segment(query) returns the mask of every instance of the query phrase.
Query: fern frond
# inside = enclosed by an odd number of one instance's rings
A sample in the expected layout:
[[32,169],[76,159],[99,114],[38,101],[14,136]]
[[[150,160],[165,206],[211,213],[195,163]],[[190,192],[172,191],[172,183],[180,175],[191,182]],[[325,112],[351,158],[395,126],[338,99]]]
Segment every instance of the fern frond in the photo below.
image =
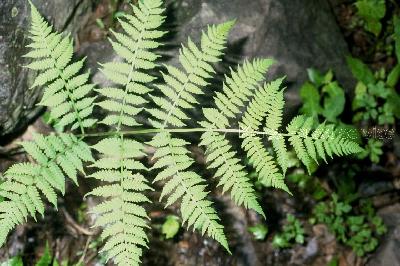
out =
[[298,116],[293,118],[287,128],[287,131],[290,136],[289,141],[293,147],[298,157],[307,168],[309,170],[311,159],[318,163],[318,159],[321,158],[326,162],[327,155],[332,158],[333,155],[342,156],[361,152],[362,148],[356,143],[344,137],[342,133],[335,130],[335,125],[326,125],[325,123],[318,125],[314,131],[313,127],[314,121],[311,117],[306,119],[304,116]]
[[145,73],[146,70],[153,69],[157,66],[155,62],[159,56],[153,51],[162,45],[157,40],[167,32],[156,30],[163,24],[165,17],[161,15],[164,11],[161,0],[148,0],[139,2],[138,6],[132,6],[134,15],[125,15],[119,21],[125,33],[112,32],[116,40],[109,40],[117,54],[122,58],[122,62],[109,62],[102,65],[102,71],[107,78],[116,84],[109,88],[104,88],[97,90],[101,95],[106,97],[107,99],[96,104],[110,112],[104,119],[102,123],[109,125],[113,125],[120,129],[120,125],[131,126],[135,126],[140,124],[133,117],[142,110],[142,105],[147,102],[142,96],[151,91],[147,84],[157,79],[149,74]]
[[[223,86],[223,92],[218,94],[214,97],[217,109],[211,108],[203,108],[203,112],[207,120],[199,123],[205,128],[210,129],[226,128],[230,126],[229,119],[234,117],[240,113],[240,108],[246,104],[256,89],[259,82],[263,80],[266,72],[274,61],[267,59],[256,59],[251,62],[246,62],[235,71],[231,71],[231,77],[226,77],[226,81]],[[232,190],[230,194],[235,203],[239,205],[243,204],[246,208],[250,208],[264,216],[263,212],[257,201],[254,189],[243,166],[241,164],[239,159],[235,157],[236,154],[228,141],[223,134],[211,131],[203,133],[201,145],[206,146],[206,152],[208,167],[217,169],[215,176],[220,178],[219,185],[223,186],[223,191]]]
[[32,50],[24,56],[35,60],[25,67],[39,71],[32,88],[37,87],[44,86],[44,94],[42,100],[39,104],[51,108],[50,119],[54,120],[59,127],[71,126],[71,130],[79,128],[84,132],[84,128],[90,127],[97,121],[91,117],[95,97],[89,97],[90,92],[92,91],[94,86],[88,83],[89,73],[79,74],[81,72],[85,59],[74,63],[71,62],[73,54],[73,45],[70,36],[63,37],[60,33],[53,31],[52,26],[48,25],[31,2],[31,9],[32,23],[30,31],[32,43],[27,46]]
[[132,6],[133,15],[126,14],[119,21],[124,31],[123,33],[112,32],[116,40],[110,40],[115,51],[121,58],[121,62],[109,62],[102,65],[102,71],[108,79],[116,84],[111,87],[96,90],[107,99],[96,104],[110,113],[101,121],[106,125],[115,126],[117,131],[117,137],[103,139],[92,147],[104,157],[95,162],[92,166],[100,169],[91,176],[105,182],[106,185],[96,188],[89,194],[106,198],[102,203],[95,207],[93,211],[101,216],[97,219],[96,226],[105,227],[101,235],[105,243],[102,252],[106,252],[107,259],[113,259],[117,265],[139,265],[142,252],[142,248],[147,246],[148,240],[145,231],[147,224],[148,217],[145,210],[141,205],[150,201],[143,193],[151,189],[146,180],[139,172],[146,169],[143,164],[133,158],[143,155],[143,145],[138,142],[124,138],[123,134],[119,134],[122,125],[127,126],[135,126],[140,125],[134,117],[142,110],[142,106],[146,101],[143,95],[151,91],[148,84],[156,79],[144,71],[157,67],[155,61],[159,57],[153,50],[162,45],[157,40],[166,33],[157,29],[164,23],[162,0],[147,0],[138,2],[138,6]]
[[83,172],[82,162],[93,161],[90,149],[84,142],[78,139],[73,134],[62,134],[58,136],[52,135],[45,137],[39,134],[33,134],[34,141],[30,142],[23,142],[22,145],[26,151],[36,162],[34,163],[23,163],[15,164],[8,169],[5,173],[5,177],[6,181],[0,185],[0,196],[4,197],[6,200],[0,203],[0,222],[2,225],[0,228],[0,245],[3,244],[9,232],[17,225],[23,223],[30,215],[36,219],[36,212],[44,215],[44,203],[39,193],[43,194],[56,208],[57,206],[57,192],[65,193],[65,174],[77,184],[77,171]]
[[168,73],[163,73],[163,77],[167,85],[158,85],[157,87],[164,97],[152,96],[152,99],[158,108],[146,110],[152,115],[150,121],[155,128],[164,128],[168,125],[182,127],[186,125],[185,120],[189,119],[184,110],[192,108],[197,104],[196,95],[205,93],[202,88],[209,84],[208,80],[215,73],[212,64],[219,61],[225,47],[227,35],[235,22],[231,21],[222,24],[209,26],[207,33],[202,33],[200,49],[189,37],[187,46],[182,45],[180,52],[179,61],[183,69],[181,70],[172,66],[166,66]]
[[148,239],[145,232],[148,227],[147,222],[149,218],[145,210],[141,204],[151,201],[143,194],[146,190],[152,190],[144,176],[138,171],[146,169],[143,164],[133,158],[143,155],[143,145],[137,141],[126,139],[122,137],[105,138],[91,148],[106,156],[96,162],[91,166],[100,169],[91,176],[106,183],[96,188],[87,195],[90,195],[107,198],[91,211],[99,216],[96,221],[95,226],[104,228],[100,237],[106,242],[101,252],[105,252],[108,259],[113,259],[116,264],[121,265],[139,265],[142,252],[142,248],[147,246]]
[[195,172],[188,170],[190,166],[194,163],[194,160],[188,156],[189,151],[184,147],[188,143],[184,140],[172,137],[170,133],[161,133],[156,135],[149,144],[154,147],[158,148],[154,155],[153,159],[157,160],[152,169],[163,169],[156,177],[153,182],[168,180],[164,186],[160,198],[168,197],[166,205],[167,207],[180,199],[183,224],[187,223],[188,228],[192,226],[196,229],[216,240],[229,251],[227,240],[223,231],[223,227],[219,222],[219,218],[215,210],[212,206],[212,202],[206,199],[208,192],[205,191],[206,186],[203,178]]

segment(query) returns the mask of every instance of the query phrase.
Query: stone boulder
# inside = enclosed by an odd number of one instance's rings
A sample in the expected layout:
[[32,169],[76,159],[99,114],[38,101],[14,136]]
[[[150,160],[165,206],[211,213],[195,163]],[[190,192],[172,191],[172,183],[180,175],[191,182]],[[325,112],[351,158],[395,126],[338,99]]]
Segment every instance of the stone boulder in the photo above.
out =
[[296,106],[299,102],[297,90],[307,78],[307,68],[313,67],[323,71],[333,69],[338,79],[347,89],[353,85],[353,79],[345,61],[345,57],[348,53],[347,46],[333,15],[331,8],[327,0],[217,0],[177,0],[172,2],[172,13],[176,15],[177,35],[177,40],[185,42],[188,36],[199,37],[199,33],[207,24],[224,22],[236,18],[236,26],[231,30],[228,54],[229,59],[233,58],[237,61],[246,58],[263,57],[274,58],[277,62],[275,66],[269,73],[271,78],[287,76],[288,93],[285,94],[288,99],[287,105]]
[[[28,64],[27,60],[21,57],[27,52],[25,45],[29,42],[28,33],[30,22],[30,8],[27,0],[4,0],[0,2],[0,136],[8,135],[20,130],[28,124],[30,120],[36,116],[40,109],[34,106],[38,100],[40,94],[40,90],[28,90],[33,80],[35,73],[21,66]],[[89,7],[90,9],[90,0],[54,0],[50,1],[44,0],[31,0],[41,13],[54,25],[56,29],[61,31],[76,32],[81,27],[84,20],[82,17],[86,15]]]
[[[286,105],[285,114],[291,116],[300,102],[298,90],[307,79],[307,69],[312,67],[324,71],[333,69],[339,81],[347,89],[352,88],[354,81],[345,61],[345,57],[348,53],[347,46],[333,15],[331,8],[327,0],[205,0],[166,0],[167,10],[167,28],[172,32],[167,36],[165,41],[169,43],[168,49],[162,51],[168,64],[177,65],[179,44],[186,42],[189,35],[195,42],[199,42],[202,30],[209,24],[221,23],[229,20],[236,19],[236,23],[230,34],[228,48],[226,52],[224,67],[233,67],[247,58],[263,57],[276,59],[276,63],[269,72],[269,79],[286,76]],[[100,86],[106,86],[110,85],[98,68],[98,62],[118,60],[118,56],[111,50],[107,40],[94,43],[83,43],[79,55],[88,57],[87,65],[93,72],[92,81]],[[192,109],[191,116],[201,118],[201,114]],[[111,52],[107,54],[100,52],[104,50]]]
[[367,266],[400,266],[400,256],[399,252],[400,244],[400,203],[398,203],[393,205],[385,207],[377,213],[383,218],[385,223],[388,228],[388,231],[382,239],[378,248],[372,255],[370,260],[368,261]]

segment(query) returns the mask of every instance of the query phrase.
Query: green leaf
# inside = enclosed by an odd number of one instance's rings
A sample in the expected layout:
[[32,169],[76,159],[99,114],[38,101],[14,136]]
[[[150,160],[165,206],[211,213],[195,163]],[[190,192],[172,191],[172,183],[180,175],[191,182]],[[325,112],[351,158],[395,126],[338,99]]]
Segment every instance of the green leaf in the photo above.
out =
[[399,80],[400,76],[400,64],[399,64],[395,66],[388,75],[387,78],[386,83],[390,88],[394,88],[397,84]]
[[268,227],[263,224],[258,224],[254,226],[248,228],[248,231],[251,232],[256,240],[264,240],[268,232]]
[[395,47],[395,52],[397,59],[399,65],[400,59],[400,19],[398,16],[394,16],[393,19],[394,29]]
[[366,25],[366,30],[367,30],[373,33],[377,36],[380,34],[382,26],[380,20],[385,16],[386,12],[386,7],[385,0],[358,0],[355,4],[357,8],[357,15],[361,17],[365,21]]
[[379,21],[372,19],[367,19],[366,22],[365,29],[370,32],[377,36],[379,35],[382,29],[382,25]]
[[0,266],[23,266],[22,258],[20,256],[17,256],[13,257],[6,261],[0,264]]
[[337,82],[332,82],[323,87],[322,91],[328,95],[324,98],[324,103],[323,105],[324,109],[322,113],[326,119],[330,122],[335,122],[337,117],[343,112],[345,103],[345,95],[343,89],[339,86]]
[[46,245],[44,253],[40,259],[36,264],[35,266],[49,266],[51,262],[52,258],[52,256],[50,252],[48,242],[46,242]]
[[384,17],[386,12],[386,7],[385,0],[358,0],[355,5],[356,5],[357,9],[357,14],[363,18],[368,19],[380,19]]
[[162,232],[166,237],[166,239],[169,239],[174,237],[178,232],[180,228],[179,219],[177,216],[172,215],[168,215],[166,219],[166,220],[162,226]]
[[388,104],[392,107],[392,111],[394,115],[398,118],[400,118],[400,96],[396,91],[392,90],[391,89],[391,93],[388,96],[387,100],[387,104]]
[[317,87],[319,87],[324,84],[325,80],[325,77],[317,70],[312,68],[308,68],[310,69],[307,69],[307,72],[309,80]]
[[354,58],[350,56],[349,55],[346,59],[348,65],[354,77],[359,81],[360,81],[366,85],[371,84],[376,82],[373,72],[369,69],[367,65],[366,65],[359,59]]
[[322,113],[322,108],[320,105],[320,96],[318,90],[315,86],[310,83],[307,82],[301,87],[300,92],[300,96],[303,102],[303,106],[301,108],[301,112],[306,115],[309,116],[314,117],[318,117],[318,115]]
[[272,244],[274,248],[285,248],[289,246],[289,244],[287,240],[282,236],[284,235],[280,235],[279,234],[275,235],[273,239]]

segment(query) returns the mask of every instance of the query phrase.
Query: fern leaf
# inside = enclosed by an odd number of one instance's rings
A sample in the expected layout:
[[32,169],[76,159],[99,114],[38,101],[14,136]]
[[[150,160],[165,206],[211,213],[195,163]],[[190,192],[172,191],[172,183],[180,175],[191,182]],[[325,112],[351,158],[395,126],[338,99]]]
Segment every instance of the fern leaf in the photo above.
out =
[[[243,166],[240,164],[240,160],[235,157],[236,153],[232,151],[233,149],[227,139],[221,134],[214,132],[207,132],[202,134],[202,141],[199,145],[206,145],[207,149],[206,151],[208,168],[216,168],[217,170],[214,176],[220,180],[218,185],[223,187],[223,192],[231,190],[230,195],[236,204],[241,205],[243,204],[246,208],[252,209],[264,216],[264,213],[258,202],[254,189]],[[204,143],[210,140],[210,143],[206,144]]]
[[103,160],[96,161],[93,166],[100,169],[91,176],[106,183],[87,194],[106,198],[103,202],[95,207],[92,212],[96,213],[99,217],[94,225],[104,227],[101,237],[105,240],[105,244],[101,252],[106,252],[107,259],[112,259],[119,265],[135,265],[139,264],[143,246],[147,247],[148,240],[145,231],[147,224],[148,217],[145,210],[140,204],[151,201],[143,194],[146,190],[153,190],[147,184],[146,179],[139,173],[132,172],[145,168],[142,164],[133,158],[142,155],[143,145],[138,142],[121,137],[105,138],[92,147],[94,149],[106,156]]
[[139,1],[139,6],[132,6],[134,15],[125,15],[119,20],[125,33],[112,32],[116,40],[109,40],[117,54],[122,58],[123,62],[110,62],[102,65],[102,71],[107,78],[116,84],[111,88],[105,88],[97,91],[108,99],[97,104],[102,108],[110,112],[101,123],[108,125],[113,125],[119,128],[123,125],[128,126],[133,126],[138,125],[134,117],[138,113],[143,109],[139,107],[147,102],[142,95],[151,91],[147,84],[155,80],[155,77],[144,72],[146,70],[156,67],[155,61],[159,56],[153,51],[162,45],[157,40],[166,33],[157,29],[164,21],[162,1],[158,0],[149,0],[147,1]]
[[166,66],[168,73],[163,73],[163,75],[166,85],[158,86],[158,88],[165,98],[151,96],[158,108],[147,110],[153,118],[150,121],[155,128],[164,128],[168,125],[180,127],[186,125],[185,120],[190,119],[185,114],[185,109],[193,108],[193,104],[197,103],[195,96],[204,93],[201,88],[209,84],[208,80],[214,72],[212,64],[219,61],[222,51],[225,47],[226,39],[233,22],[232,21],[221,24],[209,26],[207,33],[202,33],[200,49],[193,43],[189,37],[187,46],[183,45],[180,51],[179,61],[183,69],[181,70],[171,66]]
[[[226,81],[223,86],[223,93],[219,93],[214,97],[217,109],[202,109],[207,121],[199,122],[202,126],[208,129],[215,129],[229,127],[229,118],[233,118],[240,113],[240,108],[244,106],[250,99],[259,82],[264,79],[264,74],[274,61],[267,59],[256,59],[251,62],[246,62],[235,71],[231,71],[231,77],[225,77]],[[250,208],[264,216],[264,214],[256,198],[255,192],[244,168],[236,157],[230,144],[223,134],[215,132],[206,132],[201,136],[202,140],[201,145],[206,146],[206,151],[208,167],[217,169],[215,176],[221,178],[219,183],[223,188],[224,192],[231,189],[231,198],[239,205],[243,204],[246,208]]]
[[73,130],[79,127],[83,133],[85,128],[90,127],[97,121],[91,117],[94,98],[87,100],[84,105],[80,104],[79,99],[83,98],[87,99],[90,92],[93,86],[87,85],[89,74],[80,74],[85,59],[79,61],[75,63],[71,63],[71,59],[73,54],[73,43],[69,36],[63,38],[60,33],[54,32],[52,27],[47,24],[32,3],[30,3],[32,20],[31,31],[30,30],[32,43],[27,46],[33,49],[24,56],[35,60],[25,67],[39,71],[39,75],[36,78],[32,87],[44,86],[44,95],[40,104],[52,108],[50,114],[50,118],[55,121],[58,127],[69,126]]
[[278,79],[268,84],[265,84],[261,89],[257,91],[252,101],[249,105],[242,119],[241,128],[244,132],[242,137],[244,138],[242,145],[246,152],[248,157],[259,175],[260,181],[267,186],[271,186],[282,189],[290,193],[287,187],[284,183],[283,176],[279,171],[273,158],[270,153],[263,144],[261,138],[255,135],[252,131],[258,131],[262,125],[265,118],[267,132],[271,134],[272,145],[277,153],[278,162],[285,173],[287,168],[285,158],[287,157],[284,139],[278,137],[277,131],[281,125],[283,104],[283,91],[280,89],[283,79]]
[[62,134],[59,136],[52,135],[45,137],[39,134],[33,134],[34,141],[21,143],[26,151],[36,162],[34,163],[23,163],[15,164],[8,169],[5,173],[6,182],[0,184],[0,193],[5,199],[0,205],[5,206],[0,208],[0,223],[6,225],[1,227],[0,232],[0,245],[3,244],[8,234],[15,226],[24,222],[29,216],[33,216],[36,220],[36,212],[44,215],[44,202],[40,195],[43,195],[57,208],[57,192],[65,193],[65,173],[75,182],[77,171],[83,171],[82,162],[93,161],[89,147],[82,141],[78,139],[72,134]]
[[340,156],[353,154],[361,152],[362,148],[357,143],[346,138],[346,132],[335,130],[334,125],[327,125],[324,123],[317,126],[314,130],[313,125],[314,122],[312,118],[306,118],[303,116],[294,117],[286,129],[290,135],[289,140],[295,151],[298,157],[309,170],[311,159],[318,163],[318,158],[322,158],[326,162],[326,155],[332,158],[333,155]]
[[193,163],[193,159],[188,156],[189,151],[183,146],[188,143],[181,139],[173,138],[170,133],[158,133],[149,144],[158,149],[153,158],[157,160],[152,169],[165,169],[158,173],[154,181],[166,180],[167,181],[162,190],[160,199],[167,197],[166,207],[181,199],[181,209],[183,224],[187,223],[188,228],[192,226],[196,229],[216,240],[229,251],[229,249],[225,235],[223,231],[223,226],[219,224],[219,218],[211,202],[206,198],[208,193],[205,190],[204,180],[195,172],[188,170]]

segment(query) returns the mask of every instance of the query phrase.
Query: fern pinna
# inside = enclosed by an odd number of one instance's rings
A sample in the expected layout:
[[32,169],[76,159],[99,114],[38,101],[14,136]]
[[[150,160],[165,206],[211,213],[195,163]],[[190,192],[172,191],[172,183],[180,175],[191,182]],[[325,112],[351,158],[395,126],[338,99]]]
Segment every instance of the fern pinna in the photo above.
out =
[[[233,133],[242,141],[241,148],[258,174],[262,184],[290,192],[284,181],[290,147],[309,170],[312,161],[318,162],[334,155],[340,156],[360,152],[359,146],[336,131],[333,125],[322,124],[316,125],[314,119],[301,116],[295,117],[282,133],[282,113],[284,105],[283,78],[266,83],[266,73],[274,60],[259,58],[245,62],[225,76],[221,91],[211,81],[216,72],[214,67],[221,59],[233,21],[209,26],[201,35],[200,44],[195,44],[190,37],[179,51],[179,65],[164,65],[161,74],[163,82],[156,82],[156,77],[152,75],[158,66],[160,39],[167,32],[160,30],[165,19],[163,15],[165,9],[161,0],[140,0],[137,5],[132,5],[132,14],[125,14],[119,21],[123,31],[114,33],[110,41],[119,59],[112,62],[101,62],[101,71],[114,84],[109,87],[97,88],[88,83],[89,73],[81,73],[84,61],[71,62],[73,48],[71,39],[53,31],[32,4],[31,51],[25,56],[35,60],[26,67],[40,71],[32,87],[43,87],[44,95],[40,104],[50,108],[50,115],[57,125],[66,128],[69,132],[44,136],[36,133],[32,142],[21,143],[34,162],[15,164],[5,172],[6,181],[0,185],[0,193],[5,199],[0,205],[0,244],[4,243],[9,232],[18,224],[23,223],[30,215],[36,219],[36,212],[43,215],[45,209],[41,194],[57,207],[57,192],[65,193],[65,175],[77,183],[78,172],[84,175],[84,163],[88,163],[88,177],[97,179],[101,184],[86,195],[100,198],[101,202],[90,211],[98,216],[94,225],[102,228],[103,252],[118,265],[139,265],[143,248],[148,246],[147,230],[149,226],[145,205],[151,203],[146,191],[152,191],[151,182],[156,182],[163,186],[160,196],[167,206],[179,202],[183,223],[216,240],[230,252],[223,225],[208,195],[210,190],[205,181],[194,169],[194,161],[187,147],[190,143],[181,133],[201,132],[200,145],[205,147],[206,162],[224,192],[228,192],[234,202],[265,216],[239,154],[227,135]],[[200,108],[199,95],[213,92],[215,107],[201,109],[204,116],[196,128],[189,128],[190,110]],[[98,122],[110,127],[109,132],[87,132],[97,121],[91,113],[95,105],[104,110],[105,116]],[[145,144],[154,147],[153,165],[149,168],[138,159],[145,156]],[[147,114],[151,128],[143,128],[137,114]],[[151,139],[144,143],[133,137],[138,134],[152,134]],[[83,140],[104,137],[90,147]],[[79,128],[79,135],[72,133]],[[96,160],[92,156],[92,150],[96,155]]]
[[[63,133],[58,135],[45,136],[35,133],[33,142],[23,142],[22,146],[34,162],[30,163],[21,163],[13,165],[6,171],[4,176],[6,181],[0,185],[0,195],[6,199],[0,203],[0,244],[4,243],[7,235],[15,226],[24,222],[30,215],[36,219],[36,213],[44,214],[44,204],[40,192],[57,208],[57,192],[65,193],[65,175],[78,184],[77,177],[78,172],[84,173],[83,163],[93,161],[90,148],[83,140],[70,133]],[[53,31],[52,27],[47,24],[34,6],[30,2],[32,19],[31,36],[32,43],[28,45],[32,50],[24,56],[34,60],[25,67],[39,71],[32,87],[44,86],[43,96],[40,104],[51,108],[50,118],[54,120],[56,125],[60,127],[70,126],[71,131],[80,127],[80,133],[84,133],[86,128],[94,124],[96,120],[91,115],[95,98],[88,96],[94,85],[87,84],[89,73],[83,74],[79,73],[83,65],[83,60],[71,64],[73,48],[71,39]]]

